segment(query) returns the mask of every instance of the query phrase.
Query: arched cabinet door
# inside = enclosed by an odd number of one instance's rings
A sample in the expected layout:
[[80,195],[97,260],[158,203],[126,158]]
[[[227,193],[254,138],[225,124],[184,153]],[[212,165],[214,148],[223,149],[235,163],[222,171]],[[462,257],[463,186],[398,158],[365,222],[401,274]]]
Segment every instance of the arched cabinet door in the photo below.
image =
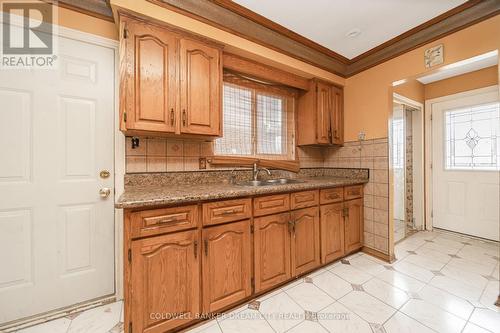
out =
[[251,224],[250,220],[242,220],[244,221],[206,228],[203,231],[203,308],[205,312],[214,312],[231,304],[233,304],[251,295],[251,249],[250,230]]
[[222,68],[221,61],[221,50],[207,45],[200,42],[188,39],[180,39],[180,101],[181,133],[202,135],[221,136],[221,131]]
[[348,253],[357,250],[363,246],[363,230],[364,232],[363,223],[363,199],[357,199],[344,202],[346,212],[345,223],[345,252]]
[[[189,322],[191,318],[200,312],[199,296],[200,292],[200,258],[197,231],[186,231],[132,241],[130,273],[131,279],[131,311],[130,315],[133,332],[164,332]],[[170,317],[165,314],[179,314],[179,317]]]
[[291,213],[291,220],[293,224],[292,236],[291,243],[292,275],[295,276],[311,270],[319,266],[320,264],[320,237],[319,233],[320,229],[319,224],[319,207],[311,207],[293,211]]
[[269,289],[291,278],[290,245],[290,236],[292,230],[290,224],[290,212],[275,214],[257,218],[254,219],[254,259],[255,281],[255,291],[258,292]]
[[344,254],[344,225],[343,208],[342,203],[332,203],[334,204],[322,205],[320,208],[321,243],[321,262],[324,264],[331,262],[343,256]]
[[176,36],[161,28],[138,21],[123,19],[127,36],[122,41],[122,45],[125,49],[122,55],[121,68],[122,75],[121,90],[122,126],[126,130],[156,132],[174,133],[178,120],[176,115],[178,82],[176,73],[177,53],[177,40]]

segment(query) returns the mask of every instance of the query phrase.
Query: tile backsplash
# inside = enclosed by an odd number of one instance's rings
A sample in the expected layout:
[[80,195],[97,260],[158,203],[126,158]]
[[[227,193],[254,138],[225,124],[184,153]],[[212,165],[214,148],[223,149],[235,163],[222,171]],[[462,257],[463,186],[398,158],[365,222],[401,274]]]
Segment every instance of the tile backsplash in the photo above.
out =
[[[164,172],[191,171],[200,171],[199,166],[200,157],[213,156],[213,143],[197,140],[162,138],[155,138],[139,137],[139,146],[132,149],[132,137],[126,137],[126,173]],[[310,167],[323,167],[323,155],[322,148],[308,147],[304,148],[299,148],[297,152],[301,167],[305,168]],[[207,164],[207,169],[213,169],[215,168]]]

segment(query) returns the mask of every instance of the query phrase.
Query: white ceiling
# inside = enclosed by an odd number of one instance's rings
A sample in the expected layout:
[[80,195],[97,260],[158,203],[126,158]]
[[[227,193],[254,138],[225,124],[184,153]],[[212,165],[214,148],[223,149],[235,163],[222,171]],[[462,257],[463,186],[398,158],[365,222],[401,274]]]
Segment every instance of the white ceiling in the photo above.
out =
[[[467,1],[464,0],[328,0],[232,0],[243,6],[277,23],[346,57],[351,59],[419,25]],[[353,29],[359,29],[361,33],[357,37],[352,38],[345,35]]]

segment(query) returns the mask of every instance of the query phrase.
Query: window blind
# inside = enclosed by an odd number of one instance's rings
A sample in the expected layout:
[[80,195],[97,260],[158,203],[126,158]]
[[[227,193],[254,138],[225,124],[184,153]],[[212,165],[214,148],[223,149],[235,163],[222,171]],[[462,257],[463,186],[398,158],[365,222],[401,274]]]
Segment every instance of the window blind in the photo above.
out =
[[231,73],[225,73],[223,89],[223,137],[215,140],[214,151],[216,155],[242,156],[281,160],[291,160],[295,158],[295,132],[294,113],[296,92],[292,89],[277,86]]

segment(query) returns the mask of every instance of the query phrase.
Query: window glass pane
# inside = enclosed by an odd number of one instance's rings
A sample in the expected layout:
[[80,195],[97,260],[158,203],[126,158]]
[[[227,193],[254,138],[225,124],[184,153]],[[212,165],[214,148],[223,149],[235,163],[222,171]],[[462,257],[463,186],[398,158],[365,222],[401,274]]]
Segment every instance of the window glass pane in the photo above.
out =
[[499,145],[500,141],[499,137],[500,133],[500,103],[491,103],[464,108],[449,110],[445,112],[446,162],[445,168],[449,170],[457,169],[468,170],[500,170],[500,150]]
[[214,150],[216,154],[223,155],[252,155],[252,91],[241,87],[230,84],[224,84],[223,91],[223,137],[215,140]]
[[405,144],[404,139],[405,141],[404,134],[404,119],[402,118],[392,119],[392,164],[394,168],[398,169],[402,169],[404,166],[404,150]]
[[272,154],[277,155],[284,154],[284,147],[286,139],[286,120],[284,112],[284,102],[282,98],[260,94],[257,95],[256,113],[257,127],[256,125],[257,143],[257,154]]

